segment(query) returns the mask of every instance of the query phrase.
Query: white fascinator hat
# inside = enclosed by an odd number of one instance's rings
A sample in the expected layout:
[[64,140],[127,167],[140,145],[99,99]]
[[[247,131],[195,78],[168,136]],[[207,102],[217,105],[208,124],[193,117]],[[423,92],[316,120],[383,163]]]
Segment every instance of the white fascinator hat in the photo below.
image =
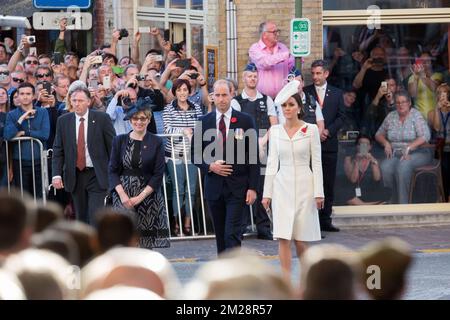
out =
[[277,95],[274,102],[276,106],[280,106],[284,103],[292,96],[297,93],[298,93],[298,90],[300,83],[298,80],[292,80],[283,87]]

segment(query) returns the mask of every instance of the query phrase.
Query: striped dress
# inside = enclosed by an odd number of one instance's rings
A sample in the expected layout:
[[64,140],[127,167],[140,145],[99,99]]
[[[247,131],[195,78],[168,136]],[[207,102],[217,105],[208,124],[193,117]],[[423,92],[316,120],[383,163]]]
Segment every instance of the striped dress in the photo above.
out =
[[[164,132],[166,134],[183,134],[184,129],[189,128],[194,129],[196,121],[203,115],[202,110],[200,106],[189,101],[188,100],[189,108],[185,111],[178,107],[177,100],[175,99],[165,107],[163,112]],[[173,149],[176,158],[181,159],[184,157],[183,150],[183,137],[185,142],[185,147],[188,151],[187,155],[189,160],[190,140],[187,136],[182,137],[173,137]],[[166,157],[172,157],[172,148],[171,139],[167,137],[165,148]]]

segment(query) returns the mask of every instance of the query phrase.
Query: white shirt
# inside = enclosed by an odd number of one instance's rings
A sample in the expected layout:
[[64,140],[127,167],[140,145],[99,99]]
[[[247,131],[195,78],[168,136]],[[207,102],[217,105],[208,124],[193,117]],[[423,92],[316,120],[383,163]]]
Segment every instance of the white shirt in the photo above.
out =
[[[224,114],[224,120],[226,128],[226,132],[227,136],[229,131],[230,123],[232,112],[233,108],[232,110],[231,105],[226,112]],[[221,119],[222,113],[220,112],[216,109],[216,122],[217,134],[218,136],[221,134],[219,130],[219,124]]]
[[[83,114],[84,122],[84,129],[85,147],[86,163],[86,167],[93,167],[93,164],[90,156],[89,151],[87,144],[87,140],[88,140],[87,136],[89,124],[88,123],[89,108],[85,114],[84,116]],[[76,134],[75,139],[76,137],[76,144],[78,140],[78,134],[80,122],[81,117],[75,113],[76,121]]]
[[327,86],[327,82],[324,82],[326,83],[322,86],[315,86],[315,89],[318,96],[320,100],[319,104],[322,103],[322,106],[325,97]]
[[[274,103],[273,99],[269,96],[267,96],[266,104],[267,106],[267,110],[268,116],[272,116],[277,117],[277,112]],[[251,98],[245,91],[245,89],[244,89],[241,94],[243,99],[247,99],[250,101],[254,101],[258,99],[261,99],[263,96],[258,90],[255,98]],[[232,98],[231,103],[231,107],[237,111],[241,111],[241,107],[237,100]]]

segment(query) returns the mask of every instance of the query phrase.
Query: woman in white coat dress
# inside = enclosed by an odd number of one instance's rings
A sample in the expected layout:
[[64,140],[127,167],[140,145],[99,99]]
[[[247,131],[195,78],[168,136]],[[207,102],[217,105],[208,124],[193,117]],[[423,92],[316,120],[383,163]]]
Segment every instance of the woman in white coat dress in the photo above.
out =
[[[285,124],[272,126],[270,130],[269,151],[262,204],[268,210],[272,203],[273,221],[273,237],[279,239],[279,255],[282,271],[287,280],[291,281],[291,240],[295,243],[298,259],[307,248],[305,242],[321,240],[318,210],[323,207],[324,201],[321,155],[321,147],[318,127],[313,124],[309,124],[301,120],[303,114],[302,101],[298,91],[298,81],[294,80],[289,83],[280,91],[275,100],[281,107],[286,120]],[[310,168],[311,162],[312,172]]]

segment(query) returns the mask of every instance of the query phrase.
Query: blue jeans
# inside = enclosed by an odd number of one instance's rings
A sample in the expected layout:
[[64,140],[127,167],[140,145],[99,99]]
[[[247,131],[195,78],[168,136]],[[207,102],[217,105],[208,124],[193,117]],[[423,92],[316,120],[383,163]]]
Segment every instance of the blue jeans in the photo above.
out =
[[[187,186],[186,164],[180,162],[175,165],[176,169],[176,174],[177,176],[175,180],[175,175],[174,164],[171,158],[168,160],[167,165],[172,183],[172,196],[173,216],[177,216],[179,211],[178,202],[182,208],[184,203],[186,215],[192,217],[192,213],[189,208],[190,208],[189,199],[189,190]],[[195,195],[197,187],[198,177],[198,170],[196,166],[191,163],[187,164],[187,169],[189,176],[190,200],[191,198],[192,208],[195,204]],[[177,201],[177,193],[176,180],[178,185],[179,202]]]
[[407,204],[409,201],[409,196],[411,179],[415,168],[429,164],[432,160],[431,150],[424,149],[420,149],[410,154],[411,160],[402,160],[398,157],[393,157],[390,159],[385,159],[382,161],[380,166],[385,187],[391,188],[394,195],[395,189],[399,204]]

